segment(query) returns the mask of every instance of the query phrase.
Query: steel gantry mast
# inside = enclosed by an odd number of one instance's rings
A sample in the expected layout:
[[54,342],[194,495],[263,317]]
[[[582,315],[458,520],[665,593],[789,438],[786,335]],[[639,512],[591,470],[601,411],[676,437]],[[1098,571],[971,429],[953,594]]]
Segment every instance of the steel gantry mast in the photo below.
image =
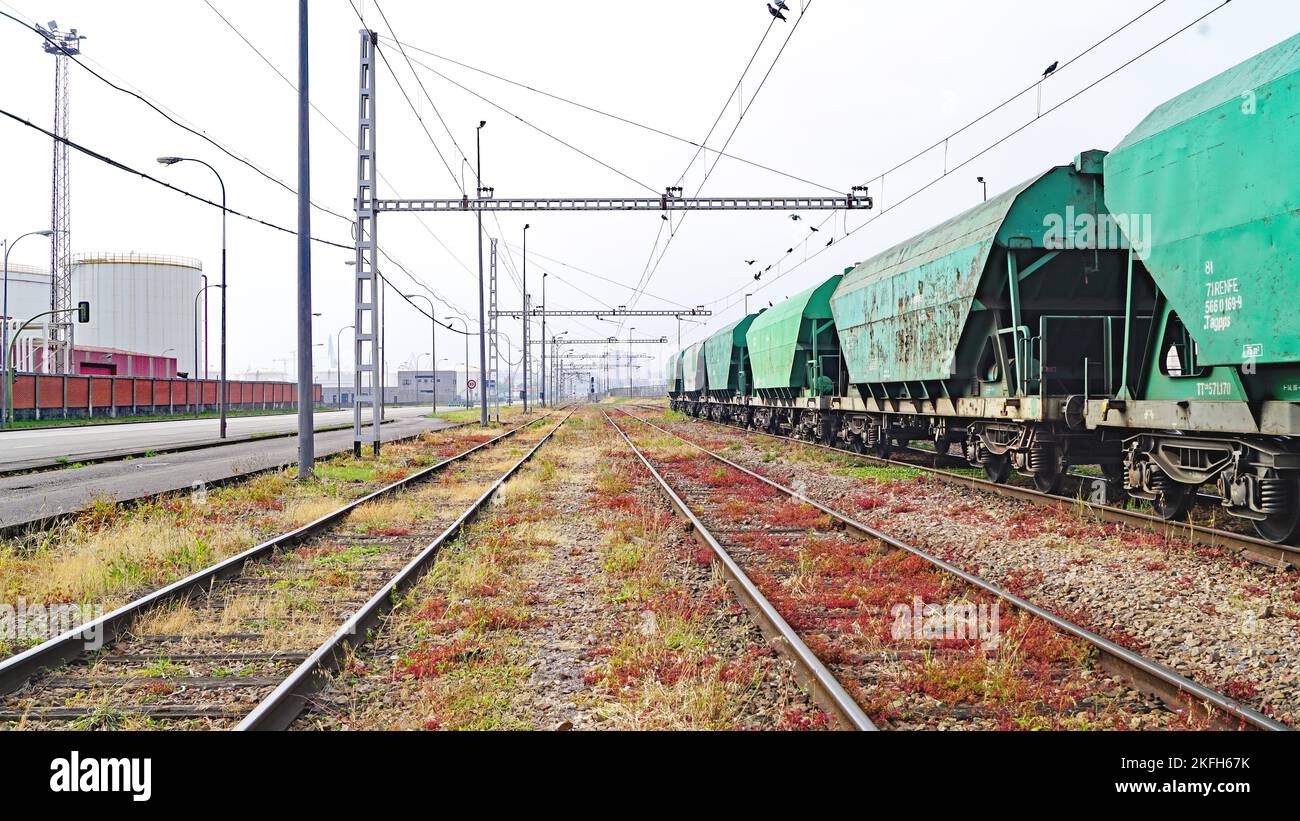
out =
[[50,21],[47,28],[36,26],[44,36],[43,50],[55,58],[54,86],[53,149],[51,203],[51,283],[50,308],[56,318],[50,325],[42,367],[47,372],[67,373],[71,369],[73,324],[66,320],[72,307],[70,251],[70,174],[68,138],[70,105],[68,64],[71,59],[80,54],[80,41],[85,38],[74,28],[66,32],[60,32],[55,21]]
[[[375,51],[378,36],[364,29],[361,33],[361,55],[359,79],[359,103],[355,240],[355,261],[354,436],[354,456],[361,456],[363,441],[370,441],[373,454],[379,454],[382,404],[376,393],[379,389],[379,361],[377,326],[378,319],[377,222],[374,207],[377,180],[376,149]],[[363,409],[369,407],[371,423],[368,429],[363,428]],[[436,366],[435,362],[435,398],[436,402]]]
[[[366,29],[360,31],[360,73],[358,163],[356,211],[356,250],[357,332],[356,399],[354,420],[355,452],[360,453],[362,439],[361,410],[363,403],[363,378],[368,372],[373,380],[376,357],[373,311],[377,222],[379,213],[428,212],[478,214],[501,211],[560,211],[564,212],[615,211],[657,211],[667,218],[667,212],[776,210],[799,211],[869,210],[873,204],[865,185],[851,186],[846,194],[837,196],[717,197],[682,197],[680,187],[669,187],[659,197],[562,198],[494,198],[491,188],[484,188],[479,177],[476,197],[440,198],[379,199],[375,186],[375,60],[378,38],[376,33]],[[623,311],[544,311],[549,316],[649,316],[712,315],[703,311]],[[480,403],[485,409],[488,371],[486,347],[480,342]],[[377,453],[379,445],[379,411],[372,395],[366,400],[375,408],[373,425],[368,435]],[[531,316],[541,316],[524,293],[524,309]],[[530,339],[523,345],[527,380]],[[362,313],[369,313],[369,332],[363,331]],[[498,310],[494,313],[519,316],[521,311]],[[480,310],[485,302],[480,278]],[[480,333],[488,332],[481,321]]]
[[488,380],[492,387],[495,397],[495,420],[500,423],[499,359],[498,334],[498,317],[496,309],[498,302],[497,277],[497,238],[492,238],[490,242],[489,263],[489,279],[490,309],[487,316],[488,330],[487,343],[489,347],[489,356],[490,368]]

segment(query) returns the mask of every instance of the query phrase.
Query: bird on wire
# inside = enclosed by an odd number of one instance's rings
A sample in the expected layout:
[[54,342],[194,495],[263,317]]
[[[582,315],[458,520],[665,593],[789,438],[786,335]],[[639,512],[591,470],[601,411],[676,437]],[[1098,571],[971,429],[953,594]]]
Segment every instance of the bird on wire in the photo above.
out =
[[785,1],[786,0],[776,0],[775,4],[777,8],[783,11],[789,11],[789,8]]
[[787,18],[783,15],[781,11],[774,7],[770,3],[766,6],[773,17],[782,21],[787,21]]
[[812,233],[813,232],[814,233],[819,232],[820,229],[814,226],[809,226]]
[[750,266],[754,265],[757,261],[758,260],[746,260],[746,264]]
[[1043,77],[1045,78],[1056,71],[1058,67],[1059,61],[1055,61],[1047,67],[1043,73]]

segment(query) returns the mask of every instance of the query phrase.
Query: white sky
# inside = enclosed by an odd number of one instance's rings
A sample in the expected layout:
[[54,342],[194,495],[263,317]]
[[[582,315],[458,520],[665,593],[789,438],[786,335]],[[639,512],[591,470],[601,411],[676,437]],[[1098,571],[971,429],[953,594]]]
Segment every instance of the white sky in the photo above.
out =
[[[886,177],[883,193],[874,177],[1032,83],[1052,60],[1066,61],[1157,1],[1074,2],[789,0],[791,23],[776,22],[741,87],[747,105],[804,5],[807,13],[735,135],[727,152],[837,189],[871,181],[878,212],[942,173],[943,149]],[[777,276],[863,220],[839,215],[814,236],[808,230],[827,215],[810,211],[797,223],[781,212],[693,213],[683,221],[637,308],[710,307],[714,330],[742,316],[745,292],[753,309],[805,288],[978,202],[982,174],[993,194],[1089,148],[1111,148],[1157,104],[1300,30],[1300,4],[1289,0],[1235,0],[1208,18],[784,277]],[[480,0],[446,3],[387,0],[381,5],[401,41],[699,142],[705,136],[770,21],[763,0],[657,3],[599,0]],[[296,184],[296,96],[201,0],[0,0],[0,10],[81,30],[86,63],[138,91],[292,186]],[[515,247],[529,221],[529,289],[540,302],[541,271],[550,270],[547,295],[551,309],[631,305],[628,287],[641,277],[663,224],[658,214],[501,214],[484,225]],[[160,168],[153,158],[175,153],[206,159],[224,173],[232,207],[293,228],[295,197],[73,66],[71,138],[103,153],[215,200],[216,182],[197,164]],[[73,153],[73,252],[134,251],[200,257],[209,276],[219,271],[219,212]],[[484,183],[501,196],[646,196],[651,192],[539,134],[511,116],[420,68],[425,88],[472,161],[475,124],[483,118]],[[230,362],[232,372],[273,366],[294,348],[295,238],[232,217],[230,224]],[[312,194],[318,204],[348,214],[354,191],[358,22],[347,0],[315,0],[311,10],[312,100],[347,136],[315,114],[312,121]],[[658,191],[677,181],[696,150],[409,50],[409,55]],[[476,245],[471,215],[399,215],[380,220],[380,244],[454,307],[439,306],[439,315],[477,312]],[[460,196],[387,69],[378,76],[378,166],[389,182],[380,196]],[[3,160],[0,236],[48,226],[50,141],[21,125],[0,117]],[[1048,109],[1214,7],[1221,0],[1170,0],[1045,83],[1042,108]],[[0,18],[0,107],[47,127],[52,120],[52,62],[35,34]],[[296,2],[210,1],[287,76],[296,80]],[[315,340],[322,343],[352,321],[351,252],[315,245],[313,255]],[[826,194],[824,190],[724,158],[708,180],[705,195]],[[948,144],[948,166],[955,165],[1035,116],[1032,91]],[[677,335],[675,319],[551,320],[547,330],[584,337]],[[397,298],[389,298],[389,368],[428,350],[428,322]],[[458,177],[461,159],[394,45],[380,45]],[[313,211],[313,235],[347,243],[350,230],[343,220]],[[464,360],[462,337],[439,331],[439,359]],[[14,252],[14,261],[43,264],[49,251],[31,238]],[[736,123],[739,105],[733,98],[709,145],[719,147]],[[373,29],[390,34],[373,1],[355,0]],[[519,290],[502,262],[503,305],[519,305]],[[681,182],[689,196],[701,185],[703,165],[695,161]],[[421,290],[390,264],[383,272],[404,290]],[[686,344],[712,331],[683,323]],[[518,348],[518,323],[504,323]],[[662,359],[675,345],[650,348]],[[773,264],[760,283],[751,275]]]

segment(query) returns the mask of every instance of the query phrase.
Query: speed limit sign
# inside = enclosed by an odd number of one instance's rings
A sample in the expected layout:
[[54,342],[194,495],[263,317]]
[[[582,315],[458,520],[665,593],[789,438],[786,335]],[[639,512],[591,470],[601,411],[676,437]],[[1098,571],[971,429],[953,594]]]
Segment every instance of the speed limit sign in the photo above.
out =
[[473,390],[477,385],[476,380],[471,379],[467,381],[467,386],[469,390]]

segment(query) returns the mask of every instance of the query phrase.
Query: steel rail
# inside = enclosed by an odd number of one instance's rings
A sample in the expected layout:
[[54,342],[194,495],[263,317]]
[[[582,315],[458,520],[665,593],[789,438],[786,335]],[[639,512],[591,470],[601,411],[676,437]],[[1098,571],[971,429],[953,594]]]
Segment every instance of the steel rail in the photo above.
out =
[[681,515],[689,522],[696,537],[712,550],[719,561],[731,587],[768,637],[777,640],[787,656],[794,662],[801,677],[810,688],[815,701],[838,718],[843,725],[851,729],[869,731],[878,729],[834,675],[806,644],[695,514],[607,412],[602,410],[605,417],[657,482],[661,490]]
[[327,674],[337,669],[348,651],[364,643],[369,633],[394,606],[398,596],[416,583],[444,545],[456,538],[473,522],[506,482],[517,473],[568,420],[575,411],[571,411],[501,476],[448,527],[381,588],[330,637],[307,658],[236,726],[235,731],[273,731],[287,729],[308,705],[312,695],[325,685]]
[[86,653],[91,640],[107,645],[131,625],[139,615],[152,607],[181,597],[237,575],[249,562],[271,555],[282,549],[294,546],[332,527],[360,506],[422,481],[481,450],[490,447],[547,418],[549,414],[519,425],[493,438],[398,481],[370,493],[292,531],[282,534],[136,599],[108,613],[65,632],[23,652],[0,660],[0,695],[6,695],[19,689],[31,678],[46,669],[52,669],[72,661]]
[[[1226,547],[1241,553],[1248,559],[1279,569],[1292,569],[1300,558],[1300,547],[1274,543],[1255,537],[1182,521],[1169,521],[1150,514],[1092,502],[1084,498],[1043,493],[1033,488],[995,483],[988,480],[954,473],[940,468],[876,456],[839,447],[759,430],[752,430],[702,417],[687,416],[691,420],[701,421],[735,431],[753,434],[846,455],[868,462],[910,468],[934,475],[944,480],[1006,497],[1058,508],[1084,506],[1097,514],[1103,521],[1136,526],[1151,532],[1171,532],[1203,547]],[[918,454],[936,455],[926,451],[908,449]]]
[[[87,509],[83,507],[78,509],[65,511],[22,522],[0,524],[0,539],[18,536],[38,530],[47,530],[62,522],[75,518]],[[228,476],[204,481],[204,486],[209,489],[221,487],[293,466],[293,461],[253,469]],[[440,428],[415,432],[387,440],[385,444],[397,444],[416,439],[428,433],[446,433],[473,425],[477,426],[479,422],[462,422]],[[171,494],[190,490],[190,485],[150,493],[118,502],[119,506],[134,506]],[[183,453],[231,444],[246,444],[255,440],[228,440],[218,445],[204,445],[158,452],[158,455]],[[345,449],[336,452],[319,454],[314,458],[317,463],[349,452]],[[90,460],[82,464],[90,465],[124,460],[119,458],[98,460]],[[22,472],[0,472],[0,478],[18,475]],[[351,424],[328,431],[351,429]],[[50,473],[55,469],[35,471],[31,473]],[[282,438],[296,435],[291,433]]]
[[1025,612],[1043,619],[1059,629],[1091,644],[1136,687],[1153,693],[1172,706],[1186,706],[1180,695],[1189,695],[1213,706],[1229,717],[1260,729],[1279,731],[1293,729],[1231,698],[1196,682],[1159,663],[1146,658],[1100,635],[1073,623],[988,581],[925,551],[903,542],[868,525],[851,518],[703,447],[676,433],[622,410],[627,416],[689,445],[704,454],[826,514],[846,527],[894,548],[911,554],[991,594]]

